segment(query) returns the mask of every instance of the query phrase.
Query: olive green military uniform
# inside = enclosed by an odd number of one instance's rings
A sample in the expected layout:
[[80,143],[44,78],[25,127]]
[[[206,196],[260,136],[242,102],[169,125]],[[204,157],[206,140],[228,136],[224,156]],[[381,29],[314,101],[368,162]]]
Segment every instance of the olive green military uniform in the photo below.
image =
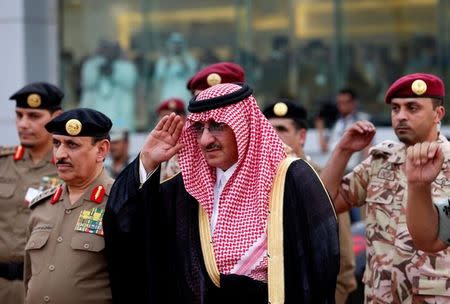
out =
[[[26,303],[36,303],[93,304],[112,303],[106,260],[104,253],[104,245],[103,230],[101,225],[104,209],[113,180],[103,171],[100,176],[92,183],[75,203],[71,204],[66,184],[61,185],[61,193],[58,197],[58,189],[50,190],[36,198],[30,206],[32,211],[27,231],[29,235],[25,250],[25,265],[24,280],[26,292]],[[99,186],[106,190],[102,195]]]
[[50,151],[45,159],[41,161],[37,164],[33,164],[29,152],[26,148],[23,155],[14,160],[14,156],[18,147],[0,148],[0,302],[3,304],[12,304],[23,303],[24,295],[22,277],[23,269],[24,251],[26,240],[26,228],[30,212],[28,207],[28,203],[25,199],[27,192],[32,193],[36,193],[44,187],[52,180],[50,177],[56,176],[56,169],[52,161],[52,154]]

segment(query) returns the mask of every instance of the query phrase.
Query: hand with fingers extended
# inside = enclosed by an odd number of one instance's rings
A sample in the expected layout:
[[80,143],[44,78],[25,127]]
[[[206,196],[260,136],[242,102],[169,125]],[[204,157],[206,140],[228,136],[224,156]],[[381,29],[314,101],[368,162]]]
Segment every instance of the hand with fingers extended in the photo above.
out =
[[184,146],[178,142],[181,135],[184,123],[180,116],[179,116],[174,113],[169,114],[171,115],[164,116],[146,138],[145,142],[140,154],[141,160],[147,172],[149,172],[157,168],[161,162],[167,161],[179,151]]
[[360,151],[369,146],[372,141],[376,131],[375,126],[371,122],[364,120],[358,121],[351,125],[344,133],[341,139],[338,144],[339,149],[348,151],[352,153]]
[[431,184],[435,180],[441,169],[444,159],[444,157],[441,146],[436,142],[421,142],[407,148],[406,161],[406,167],[405,172],[408,182],[412,184]]

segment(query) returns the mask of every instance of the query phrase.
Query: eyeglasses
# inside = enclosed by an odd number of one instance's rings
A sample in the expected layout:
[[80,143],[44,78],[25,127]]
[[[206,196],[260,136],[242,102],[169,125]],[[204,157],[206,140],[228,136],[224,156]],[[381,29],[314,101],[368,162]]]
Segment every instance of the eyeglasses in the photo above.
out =
[[204,131],[204,129],[206,129],[214,136],[220,136],[224,130],[226,125],[225,123],[218,123],[213,121],[208,123],[209,126],[207,127],[203,124],[198,122],[189,127],[190,130],[199,138],[201,137]]

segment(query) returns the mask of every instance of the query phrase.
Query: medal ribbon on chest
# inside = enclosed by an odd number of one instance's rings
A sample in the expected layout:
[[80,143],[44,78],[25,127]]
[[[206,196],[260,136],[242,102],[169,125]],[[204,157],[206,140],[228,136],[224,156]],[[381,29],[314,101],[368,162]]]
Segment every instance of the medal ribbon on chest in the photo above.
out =
[[104,210],[103,208],[95,207],[89,210],[82,210],[78,219],[75,229],[77,231],[88,233],[95,234],[103,236],[102,217],[103,219]]

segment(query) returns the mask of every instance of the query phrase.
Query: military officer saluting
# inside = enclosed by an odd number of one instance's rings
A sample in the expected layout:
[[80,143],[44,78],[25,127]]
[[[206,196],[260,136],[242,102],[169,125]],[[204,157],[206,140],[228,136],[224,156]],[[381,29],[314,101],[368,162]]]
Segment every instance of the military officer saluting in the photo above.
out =
[[31,214],[27,232],[29,237],[25,249],[24,281],[26,290],[25,303],[94,303],[98,304],[111,302],[110,287],[105,256],[102,223],[104,209],[113,180],[108,175],[103,166],[103,162],[110,148],[109,132],[112,126],[111,120],[103,114],[95,110],[82,108],[68,111],[55,118],[44,127],[53,135],[53,147],[58,175],[64,183],[39,195],[30,203]]
[[35,195],[55,181],[56,169],[52,159],[52,141],[51,136],[44,127],[50,120],[61,113],[61,102],[64,95],[60,89],[49,83],[40,82],[27,85],[12,95],[10,99],[16,101],[16,124],[20,145],[13,147],[0,147],[0,295],[1,303],[6,304],[24,303],[24,292],[22,279],[23,275],[23,261],[26,238],[26,226],[30,214],[28,204]]

